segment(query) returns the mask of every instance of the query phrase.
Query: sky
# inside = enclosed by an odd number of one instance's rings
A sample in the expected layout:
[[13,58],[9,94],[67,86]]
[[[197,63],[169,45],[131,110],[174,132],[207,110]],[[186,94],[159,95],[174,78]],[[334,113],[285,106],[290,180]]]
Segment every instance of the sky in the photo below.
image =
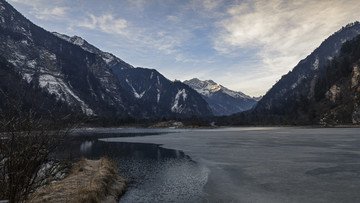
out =
[[177,79],[182,81],[196,77],[202,80],[213,80],[232,90],[241,91],[251,96],[258,96],[263,95],[285,74],[292,70],[299,61],[307,56],[327,38],[346,24],[360,20],[359,12],[360,6],[360,0],[6,0],[31,21],[49,31],[54,31],[71,36],[77,35],[104,51],[112,53],[118,57],[136,67],[154,68],[171,80]]

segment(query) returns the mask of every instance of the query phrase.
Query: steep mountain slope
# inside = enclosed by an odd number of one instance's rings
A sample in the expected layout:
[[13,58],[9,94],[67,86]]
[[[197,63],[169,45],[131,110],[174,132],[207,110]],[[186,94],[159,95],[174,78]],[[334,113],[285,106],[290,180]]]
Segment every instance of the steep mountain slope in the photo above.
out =
[[[360,123],[360,88],[359,83],[360,79],[359,75],[360,59],[360,35],[353,40],[344,43],[338,56],[332,60],[330,64],[322,67],[316,70],[301,82],[291,95],[285,95],[287,100],[276,106],[278,108],[270,108],[270,110],[264,112],[270,115],[280,115],[285,120],[281,123],[288,122],[291,124],[320,124],[324,125],[331,124],[341,124]],[[263,110],[260,115],[264,113]]]
[[[57,101],[55,97],[44,91],[43,89],[36,86],[32,83],[28,83],[22,79],[22,76],[15,71],[13,65],[6,61],[7,60],[0,56],[0,119],[10,119],[14,116],[23,116],[21,114],[25,114],[31,111],[37,114],[32,116],[40,116],[44,118],[48,118],[55,115],[58,117],[64,116],[75,110],[73,109],[69,109],[67,105],[60,101]],[[51,112],[48,110],[51,109]]]
[[189,86],[198,92],[208,103],[214,114],[218,116],[226,115],[230,115],[236,113],[237,113],[251,109],[257,102],[258,100],[247,95],[241,92],[232,91],[221,85],[216,83],[212,80],[208,80],[202,81],[196,78],[192,78],[194,79],[184,81],[183,83]]
[[213,115],[208,104],[196,91],[184,84],[178,81],[170,81],[154,69],[138,68],[132,69],[113,70],[118,77],[122,86],[130,92],[132,92],[136,98],[145,102],[147,106],[153,110],[158,116],[171,116],[176,114],[182,116],[192,115],[205,117]]
[[315,73],[319,79],[317,81],[314,90],[315,93],[313,97],[308,98],[309,102],[309,108],[305,109],[305,113],[309,115],[314,114],[316,120],[321,124],[360,123],[360,65],[360,34],[354,40],[346,42],[342,47],[339,57],[335,59],[330,65]]
[[[290,104],[289,99],[294,97],[295,99],[298,86],[305,81],[304,79],[310,80],[311,84],[315,84],[318,77],[314,72],[322,68],[327,65],[332,61],[334,57],[338,56],[340,50],[343,43],[347,41],[352,39],[360,33],[360,23],[356,22],[348,25],[332,35],[328,38],[316,49],[308,56],[304,60],[300,61],[298,65],[290,72],[282,77],[265,95],[258,103],[256,107],[256,111],[263,111],[269,110],[273,111],[278,109],[280,112],[283,107],[284,103]],[[314,93],[314,85],[310,85],[306,92],[308,94],[303,96],[307,97],[312,97]]]
[[222,122],[232,124],[328,124],[351,123],[359,123],[359,90],[358,86],[359,76],[359,64],[360,56],[357,55],[360,48],[359,43],[359,37],[355,37],[360,33],[360,23],[356,22],[348,25],[332,35],[321,44],[316,50],[303,60],[290,72],[282,77],[280,81],[276,83],[258,103],[256,107],[252,110],[232,117],[223,119]]
[[137,99],[137,102],[140,102],[144,108],[148,109],[155,117],[173,117],[175,116],[186,117],[194,115],[196,116],[207,117],[212,115],[211,110],[205,100],[195,91],[182,83],[178,81],[173,82],[167,79],[157,71],[153,69],[139,68],[135,68],[122,60],[111,54],[100,50],[83,39],[77,36],[70,37],[63,34],[53,33],[55,35],[71,43],[80,47],[85,50],[95,54],[102,58],[103,58],[119,81],[121,85],[126,91]]
[[32,23],[24,17],[5,1],[0,0],[0,55],[10,62],[26,81],[37,83],[42,88],[46,89],[49,93],[54,95],[57,99],[65,102],[71,106],[76,106],[89,115],[125,116],[132,115],[140,116],[138,110],[130,110],[137,109],[136,105],[128,94],[121,87],[116,77],[113,75],[111,70],[102,57],[86,51],[64,40],[57,37]]

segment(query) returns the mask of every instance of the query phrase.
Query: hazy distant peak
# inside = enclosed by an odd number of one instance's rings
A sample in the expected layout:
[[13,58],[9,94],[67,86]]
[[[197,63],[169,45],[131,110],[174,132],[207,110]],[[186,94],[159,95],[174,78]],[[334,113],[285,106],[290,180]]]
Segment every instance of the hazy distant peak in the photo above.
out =
[[252,98],[239,91],[234,91],[227,88],[219,84],[212,80],[206,80],[202,81],[197,78],[192,78],[194,79],[184,81],[185,85],[186,84],[202,95],[209,104],[215,115],[228,115],[239,112],[247,110],[253,107],[257,102],[257,98]]
[[208,96],[211,95],[216,92],[221,91],[224,93],[236,98],[240,98],[238,97],[245,98],[250,98],[250,97],[239,91],[234,91],[227,88],[219,84],[212,80],[206,80],[202,81],[196,78],[192,78],[194,79],[184,81],[184,83],[188,85],[200,93],[200,94]]

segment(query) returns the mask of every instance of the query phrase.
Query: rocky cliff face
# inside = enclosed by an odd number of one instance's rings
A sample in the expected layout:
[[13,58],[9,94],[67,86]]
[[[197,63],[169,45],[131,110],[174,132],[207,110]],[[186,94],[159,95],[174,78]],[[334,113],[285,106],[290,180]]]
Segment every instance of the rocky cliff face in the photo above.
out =
[[202,81],[196,78],[192,78],[194,79],[184,81],[185,85],[186,84],[198,92],[208,103],[214,114],[218,116],[229,115],[237,113],[251,109],[257,102],[259,100],[256,98],[252,98],[244,93],[231,90],[219,84],[218,84],[211,80]]

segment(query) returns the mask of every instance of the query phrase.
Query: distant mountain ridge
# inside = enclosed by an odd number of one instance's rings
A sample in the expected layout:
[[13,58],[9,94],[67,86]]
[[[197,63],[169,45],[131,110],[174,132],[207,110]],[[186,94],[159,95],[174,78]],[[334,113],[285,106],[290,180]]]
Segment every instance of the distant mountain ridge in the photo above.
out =
[[251,109],[257,102],[259,98],[253,98],[241,92],[231,90],[211,80],[202,81],[196,78],[192,78],[194,79],[184,81],[184,84],[186,84],[195,90],[202,95],[204,99],[208,102],[214,114],[218,116],[229,115],[237,113]]

